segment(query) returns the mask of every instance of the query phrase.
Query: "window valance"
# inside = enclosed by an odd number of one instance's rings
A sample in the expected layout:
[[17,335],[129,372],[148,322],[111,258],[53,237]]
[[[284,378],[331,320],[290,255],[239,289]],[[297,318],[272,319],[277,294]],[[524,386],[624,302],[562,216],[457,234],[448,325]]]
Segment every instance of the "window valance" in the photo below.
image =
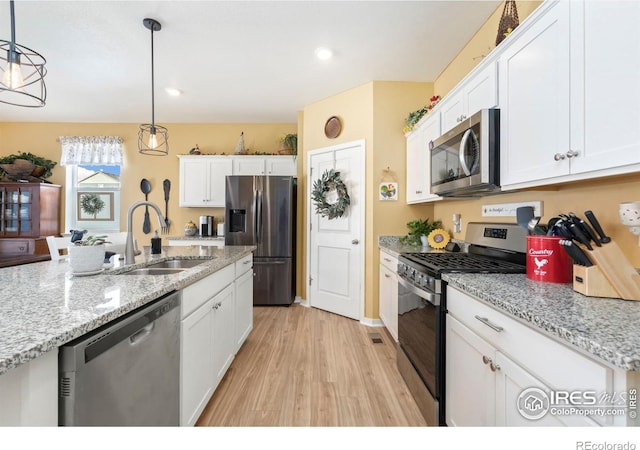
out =
[[61,136],[58,140],[62,146],[60,166],[71,165],[121,165],[123,160],[123,155],[122,138],[117,136]]

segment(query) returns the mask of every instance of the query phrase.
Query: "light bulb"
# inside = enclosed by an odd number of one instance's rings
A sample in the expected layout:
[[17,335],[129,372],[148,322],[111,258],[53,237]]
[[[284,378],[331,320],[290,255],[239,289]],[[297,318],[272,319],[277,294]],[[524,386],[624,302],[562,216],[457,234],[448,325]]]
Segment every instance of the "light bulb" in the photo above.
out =
[[155,149],[158,145],[156,136],[155,132],[152,132],[149,137],[148,143],[148,147],[151,149]]
[[21,71],[21,67],[19,62],[9,62],[7,68],[4,73],[2,79],[2,84],[11,89],[18,89],[23,87],[24,83],[23,77]]

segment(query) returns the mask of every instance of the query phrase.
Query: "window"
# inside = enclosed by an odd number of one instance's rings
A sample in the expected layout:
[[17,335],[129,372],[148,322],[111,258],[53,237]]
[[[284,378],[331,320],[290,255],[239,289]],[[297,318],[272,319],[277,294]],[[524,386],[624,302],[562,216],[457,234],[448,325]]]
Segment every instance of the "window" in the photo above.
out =
[[61,165],[66,167],[66,187],[65,232],[69,232],[73,229],[96,231],[120,231],[120,170],[123,159],[122,139],[117,136],[61,136],[58,140],[61,144]]
[[67,233],[72,229],[86,229],[92,231],[120,231],[120,165],[66,165],[66,212],[65,229]]

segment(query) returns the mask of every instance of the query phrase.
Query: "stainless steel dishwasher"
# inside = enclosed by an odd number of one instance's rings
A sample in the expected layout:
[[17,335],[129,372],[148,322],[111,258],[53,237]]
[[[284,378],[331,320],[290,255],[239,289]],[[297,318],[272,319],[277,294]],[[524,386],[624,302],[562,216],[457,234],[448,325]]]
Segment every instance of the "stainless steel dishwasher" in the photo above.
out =
[[180,327],[179,320],[180,292],[173,292],[61,347],[59,354],[59,426],[179,426]]

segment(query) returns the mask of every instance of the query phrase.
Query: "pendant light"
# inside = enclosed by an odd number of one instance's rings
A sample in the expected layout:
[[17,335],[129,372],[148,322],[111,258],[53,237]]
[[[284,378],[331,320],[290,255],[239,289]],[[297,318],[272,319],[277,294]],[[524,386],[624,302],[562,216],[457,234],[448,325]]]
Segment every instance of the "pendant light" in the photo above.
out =
[[14,1],[10,0],[10,19],[11,41],[0,40],[0,102],[22,107],[41,107],[45,105],[46,97],[46,87],[44,81],[46,70],[45,66],[46,62],[45,58],[33,50],[16,43],[15,38],[15,24]]
[[152,119],[151,124],[144,124],[140,125],[138,143],[139,153],[150,155],[163,156],[168,155],[169,150],[168,143],[168,132],[167,128],[155,124],[155,118],[154,111],[155,107],[154,98],[154,61],[153,32],[161,30],[161,24],[157,21],[146,17],[143,21],[144,26],[151,31],[151,82],[152,104]]

